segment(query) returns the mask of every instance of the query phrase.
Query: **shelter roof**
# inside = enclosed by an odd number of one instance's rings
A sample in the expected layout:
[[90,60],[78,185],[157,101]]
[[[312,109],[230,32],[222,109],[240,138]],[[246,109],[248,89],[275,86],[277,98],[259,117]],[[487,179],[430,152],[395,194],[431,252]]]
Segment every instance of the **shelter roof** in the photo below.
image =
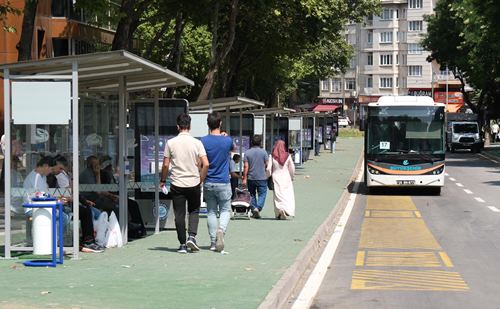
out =
[[266,105],[262,102],[247,98],[237,96],[233,97],[220,98],[209,100],[202,100],[189,103],[189,107],[190,111],[206,111],[210,110],[217,111],[225,111],[229,108],[230,111],[236,111],[261,107]]
[[252,114],[256,115],[260,115],[279,114],[288,115],[288,114],[296,112],[295,110],[290,108],[284,107],[272,107],[270,108],[266,108],[250,111]]
[[10,69],[9,74],[25,80],[46,79],[47,76],[54,76],[54,79],[63,79],[66,77],[71,78],[72,68],[72,64],[76,63],[78,67],[79,91],[109,91],[118,90],[118,77],[126,76],[127,88],[128,91],[138,91],[146,89],[161,88],[167,87],[170,88],[189,85],[195,85],[193,81],[179,74],[147,60],[132,53],[122,50],[79,55],[73,56],[66,56],[37,60],[18,62],[0,65],[0,69],[2,74],[4,69]]

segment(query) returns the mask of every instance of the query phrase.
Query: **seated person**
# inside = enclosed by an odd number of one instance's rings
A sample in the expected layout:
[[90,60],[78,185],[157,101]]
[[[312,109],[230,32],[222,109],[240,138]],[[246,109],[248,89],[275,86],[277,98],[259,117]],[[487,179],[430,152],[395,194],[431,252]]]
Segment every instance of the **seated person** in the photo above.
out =
[[[103,252],[104,248],[96,244],[94,236],[94,232],[92,208],[93,203],[82,198],[79,204],[79,217],[81,225],[81,229],[82,235],[80,249],[83,252],[92,252],[96,253]],[[53,184],[53,187],[71,190],[70,184],[72,183],[68,171],[68,162],[65,157],[61,155],[57,155],[53,160],[52,165],[52,170],[49,179],[53,178],[48,182]],[[64,196],[60,199],[64,206],[68,208],[72,211],[73,207],[73,199],[69,196]]]
[[[138,238],[146,236],[146,231],[140,211],[138,203],[134,200],[130,198],[127,199],[129,217],[128,234],[129,238]],[[103,155],[100,160],[101,171],[100,175],[102,184],[116,184],[117,182],[113,174],[113,169],[112,162],[110,157],[106,155]]]
[[[109,192],[105,191],[95,192],[93,191],[88,192],[80,192],[80,198],[89,201],[93,204],[100,210],[105,211],[110,214],[113,210],[118,217],[118,196]],[[86,167],[80,175],[79,180],[80,184],[101,184],[101,169],[99,161],[96,156],[89,156],[86,161]]]

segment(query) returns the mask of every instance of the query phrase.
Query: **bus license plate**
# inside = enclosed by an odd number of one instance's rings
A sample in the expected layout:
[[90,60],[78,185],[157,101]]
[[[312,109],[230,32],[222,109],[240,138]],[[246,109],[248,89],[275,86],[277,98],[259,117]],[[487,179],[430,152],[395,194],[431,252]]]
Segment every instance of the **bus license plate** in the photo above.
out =
[[398,180],[395,182],[399,185],[413,185],[415,184],[415,180]]

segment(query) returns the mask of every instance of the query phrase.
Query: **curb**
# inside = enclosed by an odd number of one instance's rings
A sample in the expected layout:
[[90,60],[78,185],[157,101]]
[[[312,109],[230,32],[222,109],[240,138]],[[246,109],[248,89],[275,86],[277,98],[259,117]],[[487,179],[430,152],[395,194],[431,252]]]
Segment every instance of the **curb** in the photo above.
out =
[[349,189],[356,178],[363,164],[363,155],[360,155],[349,181],[340,198],[333,209],[325,220],[319,227],[288,269],[273,287],[258,308],[261,309],[290,307],[289,301],[299,294],[309,275],[326,246],[329,239],[333,233],[344,210],[350,195]]
[[490,159],[491,160],[497,161],[500,160],[500,157],[489,153],[488,151],[482,151],[481,154],[482,155]]

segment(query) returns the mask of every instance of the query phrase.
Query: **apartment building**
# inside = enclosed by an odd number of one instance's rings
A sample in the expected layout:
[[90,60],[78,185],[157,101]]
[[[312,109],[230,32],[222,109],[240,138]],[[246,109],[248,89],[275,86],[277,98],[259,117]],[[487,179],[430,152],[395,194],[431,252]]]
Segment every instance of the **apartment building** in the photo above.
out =
[[346,25],[345,39],[354,47],[355,52],[348,69],[345,74],[325,79],[320,81],[320,102],[328,98],[336,98],[343,102],[345,111],[352,114],[354,109],[367,103],[377,101],[381,95],[419,95],[434,96],[436,101],[446,101],[445,84],[448,83],[448,103],[452,104],[463,105],[462,95],[459,91],[459,82],[440,68],[439,64],[425,61],[430,53],[423,50],[420,43],[427,30],[427,26],[423,16],[433,14],[435,0],[381,0],[382,10],[379,16],[372,16],[366,17],[363,23]]

